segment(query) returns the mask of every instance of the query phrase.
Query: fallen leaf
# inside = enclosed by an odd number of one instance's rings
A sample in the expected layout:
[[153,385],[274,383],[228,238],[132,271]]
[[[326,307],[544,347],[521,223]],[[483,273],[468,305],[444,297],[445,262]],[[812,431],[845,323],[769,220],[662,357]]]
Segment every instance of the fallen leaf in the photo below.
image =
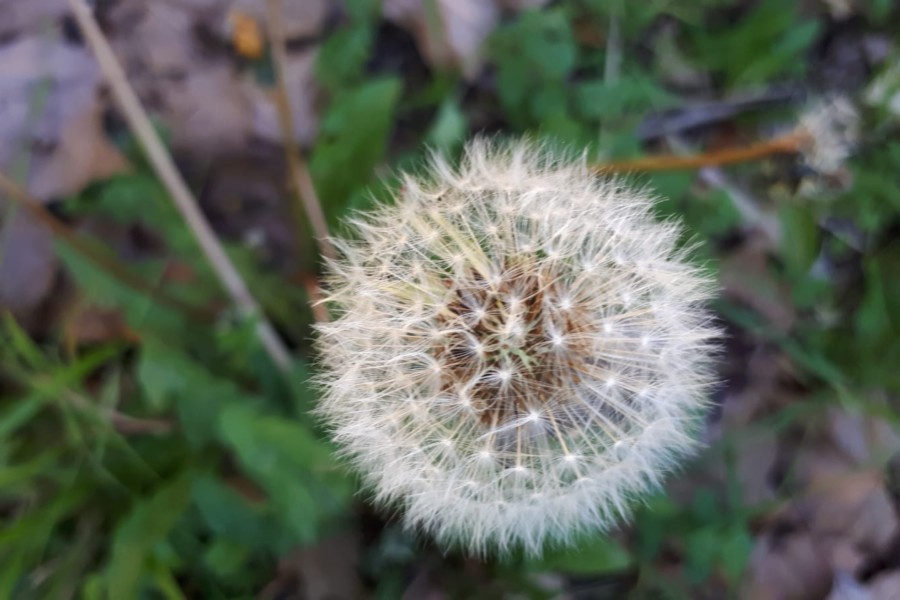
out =
[[[281,0],[282,4],[281,9],[285,35],[288,40],[304,38],[311,38],[319,35],[324,27],[330,8],[334,4],[334,0]],[[231,0],[228,11],[232,12],[236,11],[260,23],[267,23],[267,0]]]
[[817,540],[807,533],[798,533],[785,537],[767,533],[759,539],[751,555],[747,580],[739,597],[749,600],[821,600],[831,589],[831,572],[827,559],[822,553]]
[[[21,38],[0,47],[0,141],[0,170],[27,179],[26,187],[31,195],[41,200],[50,200],[76,193],[93,181],[106,178],[127,168],[126,161],[105,135],[102,120],[103,105],[99,98],[100,76],[94,61],[85,49],[64,42],[58,29],[49,33]],[[59,266],[51,234],[28,215],[11,211],[5,219],[0,245],[0,303],[20,319],[32,319],[54,286]]]
[[[837,447],[860,465],[869,465],[879,468],[900,450],[900,436],[886,421],[873,416],[850,412],[846,410],[830,409],[829,414],[829,427],[832,439]],[[877,400],[873,399],[866,402],[871,406],[878,406]]]
[[348,531],[324,539],[312,546],[296,550],[279,562],[276,576],[257,596],[257,600],[273,600],[277,598],[302,598],[308,600],[352,600],[361,597],[360,581],[358,575],[359,550],[360,542],[357,533]]
[[78,192],[92,182],[107,179],[128,169],[129,164],[116,147],[112,145],[103,131],[102,107],[98,102],[72,118],[61,126],[56,144],[47,155],[33,154],[34,163],[29,175],[29,190],[35,198],[48,199],[63,197]]
[[66,0],[0,0],[0,38],[5,38],[9,36],[34,32],[66,14],[68,10],[68,4]]
[[231,0],[168,0],[169,4],[177,6],[184,9],[190,10],[198,14],[202,13],[207,14],[218,11],[224,12]]
[[838,537],[836,538],[829,538],[827,542],[824,546],[829,557],[829,561],[834,572],[838,574],[854,573],[865,564],[867,554],[857,547],[849,538]]
[[790,366],[783,354],[766,344],[756,344],[743,351],[741,376],[742,384],[739,388],[725,395],[722,405],[720,424],[725,430],[741,430],[761,415],[767,414],[793,402],[793,393],[785,388],[783,382],[791,377]]
[[778,331],[787,332],[792,328],[796,317],[787,287],[773,278],[769,266],[770,240],[758,233],[753,235],[733,253],[722,260],[720,275],[725,296],[749,307],[761,315]]
[[420,51],[431,65],[440,68],[458,68],[467,79],[473,79],[479,72],[483,63],[482,52],[484,43],[499,21],[500,12],[493,3],[480,0],[383,0],[382,11],[385,18],[408,30],[415,38]]
[[172,145],[178,149],[209,156],[226,153],[244,147],[249,141],[253,133],[253,101],[246,88],[247,84],[226,64],[216,64],[192,72],[182,80],[157,88],[162,100],[162,117],[172,130]]
[[[769,429],[765,428],[753,432],[747,435],[739,435],[734,438],[734,476],[740,486],[743,503],[748,506],[756,506],[775,499],[775,492],[772,481],[772,472],[777,460],[778,445],[777,440],[777,434]],[[723,485],[728,480],[723,478]]]
[[[310,144],[314,139],[318,128],[318,121],[315,101],[318,91],[315,74],[317,52],[314,48],[300,52],[288,53],[284,66],[284,83],[292,112],[295,139],[302,145]],[[262,88],[255,84],[248,84],[245,88],[252,104],[252,129],[255,136],[274,143],[281,144],[283,140],[283,134],[278,117],[273,88]]]
[[185,75],[194,69],[205,66],[206,62],[195,41],[194,30],[195,18],[189,11],[164,3],[147,3],[140,0],[122,0],[110,15],[110,34],[117,52],[130,72],[138,66],[161,78],[177,78]]
[[[266,0],[259,0],[159,3],[148,4],[142,0],[123,0],[110,11],[110,33],[117,54],[127,68],[129,79],[149,110],[166,125],[175,149],[208,158],[232,154],[244,150],[253,139],[261,139],[280,144],[282,136],[271,91],[251,69],[239,69],[228,49],[234,42],[245,45],[238,50],[248,56],[265,53],[265,37],[260,29],[266,20]],[[314,103],[317,88],[314,80],[315,50],[289,53],[286,65],[286,81],[294,115],[295,135],[304,144],[315,137],[317,121]],[[326,2],[284,2],[285,22],[289,36],[317,32],[317,20],[324,19]],[[202,43],[196,34],[200,25],[217,40],[212,46]],[[243,33],[236,39],[235,14]]]
[[298,572],[303,583],[304,593],[301,597],[311,600],[352,600],[361,596],[360,583],[358,576],[360,539],[357,531],[348,531],[324,539],[315,545],[298,551],[283,561],[281,568]]
[[425,566],[414,575],[401,596],[401,600],[448,600],[448,596],[440,587],[439,575],[435,571],[435,567]]
[[252,60],[256,60],[262,57],[265,51],[265,40],[258,22],[253,18],[238,11],[234,11],[229,16],[229,21],[232,31],[231,37],[232,45],[237,53],[241,56]]
[[48,296],[54,285],[59,268],[59,263],[53,244],[52,234],[28,215],[20,211],[10,212],[0,231],[0,309],[6,309],[25,326],[29,327],[36,316],[37,310]]
[[900,572],[894,571],[895,572],[886,573],[875,578],[866,588],[870,595],[871,600],[897,600],[900,596]]
[[137,333],[128,326],[122,313],[115,309],[93,305],[82,299],[73,303],[64,317],[62,325],[62,334],[67,348],[73,351],[80,346],[115,342],[137,343],[140,339]]
[[83,48],[64,43],[57,34],[23,38],[0,48],[0,137],[4,142],[0,147],[0,169],[8,172],[17,170],[28,173],[28,191],[38,199],[48,200],[75,193],[93,181],[106,178],[125,169],[127,162],[104,134],[102,119],[103,107],[99,97],[100,76],[92,56]]
[[899,524],[890,499],[885,489],[884,478],[880,470],[860,469],[832,446],[823,443],[819,444],[807,443],[798,454],[793,465],[798,483],[804,491],[795,505],[796,509],[803,514],[810,530],[819,535],[845,539],[853,543],[857,548],[868,551],[884,547],[890,540]]
[[495,0],[495,4],[501,9],[511,11],[520,11],[532,8],[539,8],[549,4],[551,0]]
[[848,573],[844,572],[839,572],[835,577],[833,587],[826,600],[874,600],[870,592],[867,590]]
[[208,156],[218,155],[246,146],[252,134],[252,103],[246,91],[244,79],[237,71],[224,47],[217,53],[203,47],[196,36],[195,27],[201,18],[215,20],[215,13],[201,17],[185,7],[173,4],[147,3],[142,0],[122,0],[109,12],[110,34],[116,54],[127,70],[129,80],[149,111],[162,122],[171,133],[171,144],[177,149]]

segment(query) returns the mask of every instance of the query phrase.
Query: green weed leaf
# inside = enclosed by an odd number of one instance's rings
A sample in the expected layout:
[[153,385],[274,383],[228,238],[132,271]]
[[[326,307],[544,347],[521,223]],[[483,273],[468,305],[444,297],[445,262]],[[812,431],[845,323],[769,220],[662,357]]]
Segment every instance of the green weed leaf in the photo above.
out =
[[192,472],[185,471],[178,476],[172,479],[150,496],[139,501],[120,524],[114,533],[111,557],[107,572],[107,584],[110,598],[136,598],[147,566],[147,561],[156,544],[164,541],[187,507],[190,499],[191,482]]

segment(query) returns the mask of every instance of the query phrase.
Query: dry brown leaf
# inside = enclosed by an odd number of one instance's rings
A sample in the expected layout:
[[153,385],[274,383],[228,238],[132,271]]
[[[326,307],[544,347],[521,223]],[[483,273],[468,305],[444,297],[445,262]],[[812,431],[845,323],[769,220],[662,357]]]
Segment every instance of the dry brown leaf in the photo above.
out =
[[27,33],[35,32],[51,23],[66,14],[68,10],[68,4],[66,0],[0,0],[0,38]]
[[900,572],[896,571],[880,575],[873,580],[866,588],[870,595],[871,600],[895,600],[900,599]]
[[776,433],[767,428],[764,428],[745,435],[739,435],[734,438],[734,474],[740,486],[743,502],[748,506],[754,506],[775,499],[776,494],[772,484],[771,474],[777,459],[778,445]]
[[857,547],[850,539],[841,537],[830,538],[823,544],[823,548],[827,553],[831,567],[836,574],[854,573],[866,562],[866,553]]
[[198,14],[208,14],[218,12],[224,12],[231,1],[232,0],[166,0],[169,4],[177,6],[184,9],[192,11]]
[[194,29],[200,17],[177,5],[155,3],[150,5],[140,0],[123,0],[110,14],[110,34],[117,54],[127,68],[129,79],[146,105],[170,129],[173,147],[206,156],[214,156],[244,147],[252,135],[252,102],[246,90],[244,78],[238,74],[227,52],[223,51],[218,55],[200,47]]
[[[128,167],[126,161],[105,135],[102,120],[103,106],[99,98],[100,76],[93,59],[85,49],[63,42],[59,30],[52,30],[45,34],[21,38],[0,47],[0,146],[0,170],[28,179],[26,186],[32,196],[42,200],[50,200],[76,193],[93,181],[106,178]],[[43,303],[53,286],[59,266],[49,232],[23,213],[10,214],[3,226],[2,247],[0,251],[0,305],[10,309],[17,317],[28,320]]]
[[435,67],[459,69],[467,79],[473,79],[482,67],[483,44],[498,23],[500,12],[492,2],[482,0],[383,0],[382,11],[385,18],[410,31],[415,38],[420,51],[429,63]]
[[856,414],[834,408],[827,414],[826,428],[816,440],[806,443],[797,455],[794,465],[796,479],[807,490],[798,505],[807,514],[810,528],[818,534],[838,537],[848,541],[863,552],[871,552],[886,546],[900,525],[885,485],[884,464],[897,450],[897,435],[887,424],[874,417]]
[[822,552],[818,541],[806,533],[798,533],[785,537],[777,537],[771,534],[765,534],[758,541],[751,555],[747,579],[740,597],[746,600],[820,600],[830,591],[832,577],[827,558]]
[[834,585],[826,600],[874,600],[869,592],[847,572],[840,572],[835,576]]
[[[130,47],[134,53],[131,57],[131,65],[139,60],[150,72],[159,77],[179,77],[191,70],[201,66],[199,52],[194,43],[194,17],[188,12],[164,3],[148,3],[137,0],[129,0],[123,3],[121,10],[129,9],[130,17],[136,25],[129,26],[124,22],[112,30],[115,38],[121,43],[117,47]],[[135,15],[141,16],[135,20]]]
[[137,333],[128,326],[121,312],[115,309],[92,305],[83,299],[72,304],[62,323],[63,337],[68,348],[73,350],[79,346],[115,342],[123,342],[134,343],[140,341]]
[[[335,0],[282,0],[282,8],[283,26],[287,39],[310,38],[318,36],[322,31],[331,6],[335,4]],[[232,0],[228,7],[229,12],[236,11],[253,19],[258,23],[263,24],[267,22],[267,0]]]
[[898,520],[884,485],[884,479],[881,471],[868,469],[864,470],[859,469],[833,447],[808,445],[797,457],[795,467],[798,480],[806,482],[805,493],[795,506],[805,516],[809,528],[818,535],[846,539],[862,550],[869,551],[881,548],[887,544],[898,527]]
[[[832,409],[829,413],[829,425],[831,438],[837,447],[858,464],[879,467],[885,464],[889,459],[900,451],[900,437],[894,429],[885,421],[873,416],[849,412],[844,410]],[[873,398],[872,405],[876,403]]]
[[423,566],[412,578],[402,595],[400,600],[448,600],[448,595],[440,588],[439,577],[435,572],[434,567]]
[[766,318],[766,321],[780,331],[787,332],[791,330],[796,316],[793,310],[793,304],[785,286],[775,281],[770,272],[767,253],[770,249],[770,241],[761,235],[752,236],[735,252],[722,261],[721,270],[721,281],[725,295],[749,307]]
[[733,482],[737,484],[745,507],[760,507],[763,503],[775,500],[777,496],[772,479],[772,474],[778,459],[778,445],[777,434],[769,429],[760,428],[751,430],[729,432],[729,446],[716,445],[705,451],[692,469],[678,477],[670,478],[665,487],[666,494],[678,504],[687,505],[692,501],[698,488],[717,490],[724,500],[725,492]]
[[104,134],[102,120],[103,106],[99,98],[100,76],[93,59],[86,50],[61,41],[57,34],[24,38],[0,48],[0,141],[0,168],[8,172],[23,167],[28,174],[28,190],[34,197],[47,200],[75,193],[94,180],[106,178],[126,168],[126,161]]
[[[282,136],[271,91],[262,87],[251,71],[240,72],[230,53],[223,49],[217,52],[201,46],[195,34],[195,27],[201,23],[221,38],[223,48],[233,42],[228,16],[238,14],[245,21],[262,25],[266,18],[266,0],[234,2],[181,2],[164,5],[149,5],[141,0],[123,0],[110,14],[110,30],[117,53],[127,67],[129,78],[150,110],[160,117],[172,133],[172,144],[179,150],[210,157],[227,155],[242,150],[254,137],[280,144]],[[315,135],[317,123],[314,101],[317,90],[314,77],[315,51],[308,50],[289,54],[286,66],[286,80],[293,111],[296,138],[303,143],[311,142]],[[328,7],[322,2],[286,2],[284,8],[289,35],[313,35]]]
[[252,60],[256,60],[262,57],[265,51],[266,42],[259,23],[253,18],[238,11],[234,11],[229,16],[229,21],[232,32],[231,39],[232,45],[237,53],[243,57]]
[[[302,144],[310,144],[315,137],[318,123],[316,112],[315,101],[318,90],[315,75],[317,50],[311,49],[301,52],[290,52],[284,64],[285,87],[291,104],[295,139]],[[245,87],[252,104],[252,129],[255,136],[278,144],[282,143],[283,133],[279,122],[273,89],[264,89],[249,81]]]
[[769,345],[758,345],[748,349],[742,359],[743,369],[741,374],[745,381],[743,387],[726,395],[723,401],[721,417],[719,425],[726,430],[740,430],[751,423],[761,414],[767,414],[792,402],[792,393],[784,388],[782,383],[787,375],[785,357],[776,349]]
[[551,0],[495,0],[495,4],[502,10],[515,11],[520,11],[532,8],[539,8],[549,4]]
[[354,600],[361,597],[360,582],[357,574],[360,540],[357,532],[347,531],[322,540],[314,546],[299,549],[279,561],[277,575],[257,596],[257,600],[272,600],[276,598],[301,598],[309,600]]
[[25,213],[18,211],[10,215],[0,230],[0,308],[9,310],[13,316],[28,326],[35,314],[36,309],[44,302],[53,287],[59,267],[59,262],[55,252],[51,233]]
[[103,108],[98,103],[88,107],[62,125],[55,145],[47,155],[35,153],[29,179],[29,190],[34,197],[45,199],[59,198],[77,192],[92,182],[107,179],[128,169],[128,163],[122,154],[108,139],[103,131]]
[[302,597],[311,600],[353,600],[361,596],[360,583],[357,574],[358,570],[360,541],[357,531],[347,531],[322,540],[314,546],[300,550],[283,562],[282,568],[295,569],[303,582],[304,593]]
[[253,105],[245,90],[245,84],[228,65],[222,64],[196,70],[181,81],[159,88],[164,104],[162,116],[172,129],[172,144],[177,148],[207,155],[215,155],[243,147],[252,135],[252,117]]

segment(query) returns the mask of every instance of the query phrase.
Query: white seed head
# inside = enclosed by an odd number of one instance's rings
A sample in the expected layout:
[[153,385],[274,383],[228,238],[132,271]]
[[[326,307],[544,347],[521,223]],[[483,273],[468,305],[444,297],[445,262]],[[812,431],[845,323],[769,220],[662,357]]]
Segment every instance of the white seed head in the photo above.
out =
[[795,131],[801,135],[801,152],[807,164],[818,173],[829,175],[837,173],[844,169],[846,162],[859,143],[862,121],[858,110],[848,98],[841,96],[836,96],[816,102],[801,115]]
[[326,286],[334,321],[318,326],[324,395],[318,411],[381,502],[402,505],[406,523],[479,554],[520,548],[537,555],[547,542],[568,543],[581,531],[604,529],[626,516],[631,499],[653,487],[694,445],[690,433],[704,405],[716,332],[704,307],[714,287],[677,246],[680,226],[652,218],[652,196],[594,176],[585,161],[562,157],[525,142],[502,144],[479,139],[469,144],[457,170],[438,156],[432,159],[428,176],[406,177],[393,205],[383,205],[356,220],[356,241],[337,241],[342,257],[331,264]]

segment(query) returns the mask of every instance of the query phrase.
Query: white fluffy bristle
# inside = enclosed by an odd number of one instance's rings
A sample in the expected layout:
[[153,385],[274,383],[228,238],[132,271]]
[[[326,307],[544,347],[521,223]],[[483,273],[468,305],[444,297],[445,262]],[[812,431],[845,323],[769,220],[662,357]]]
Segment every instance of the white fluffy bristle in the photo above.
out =
[[712,283],[676,248],[679,226],[653,220],[651,196],[594,176],[583,160],[569,160],[525,142],[499,144],[481,139],[470,144],[459,169],[436,157],[424,177],[406,177],[393,206],[383,205],[356,220],[357,240],[338,242],[342,257],[331,265],[326,285],[334,321],[318,326],[324,396],[318,411],[382,503],[401,504],[406,523],[479,553],[519,548],[536,555],[547,541],[566,544],[580,531],[604,529],[626,514],[630,500],[654,485],[693,445],[689,430],[704,402],[715,331],[704,305],[711,295]]

